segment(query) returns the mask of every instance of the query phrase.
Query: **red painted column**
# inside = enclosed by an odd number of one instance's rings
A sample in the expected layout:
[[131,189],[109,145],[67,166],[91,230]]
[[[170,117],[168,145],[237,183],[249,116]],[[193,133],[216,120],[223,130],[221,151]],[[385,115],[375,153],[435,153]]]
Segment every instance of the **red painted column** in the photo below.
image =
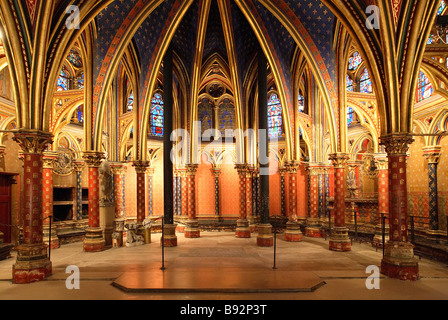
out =
[[53,250],[60,247],[59,239],[56,232],[56,231],[53,225],[51,231],[49,230],[50,224],[50,218],[54,222],[53,215],[53,168],[54,162],[57,158],[57,154],[53,152],[45,152],[43,158],[43,189],[42,187],[43,195],[43,216],[42,214],[43,221],[44,241],[48,246],[49,244]]
[[307,225],[305,229],[305,236],[310,237],[316,237],[314,238],[322,237],[320,226],[320,220],[318,214],[319,210],[318,187],[318,176],[320,172],[320,167],[310,165],[307,169],[308,169],[309,181],[309,215],[307,219]]
[[404,134],[400,135],[396,134],[381,138],[381,143],[385,146],[389,161],[388,163],[389,173],[389,234],[390,240],[386,243],[385,250],[385,255],[381,264],[381,273],[390,277],[403,280],[409,280],[413,281],[418,280],[419,274],[418,262],[414,255],[413,245],[408,240],[408,217],[406,163],[406,156],[408,149],[413,140],[410,136]]
[[[389,215],[389,181],[388,164],[388,160],[387,155],[377,155],[375,159],[378,173],[378,214],[376,220],[375,235],[372,244],[375,247],[382,247],[382,217],[383,213],[387,218]],[[386,218],[385,235],[385,240],[388,241],[389,239],[389,226]]]
[[149,161],[138,161],[133,163],[133,167],[134,167],[136,172],[137,194],[137,225],[143,225],[143,221],[145,220],[146,206],[146,171],[149,166]]
[[247,218],[247,214],[246,207],[247,206],[246,199],[246,194],[247,190],[246,179],[247,172],[248,170],[247,165],[236,165],[237,170],[239,179],[239,220],[237,220],[236,235],[237,238],[251,238],[251,233],[249,227],[249,223]]
[[123,203],[124,197],[123,189],[124,179],[124,173],[126,169],[126,165],[119,163],[115,163],[111,165],[111,169],[114,176],[114,189],[115,211],[115,218],[123,218],[125,214],[124,211],[124,201]]
[[330,155],[330,161],[332,161],[334,168],[334,184],[335,188],[334,201],[334,222],[331,234],[329,245],[330,250],[337,251],[351,251],[351,241],[348,235],[348,230],[345,223],[345,168],[349,158],[346,154],[338,153],[336,154]]
[[51,134],[38,131],[29,131],[23,130],[16,133],[13,138],[21,147],[23,154],[24,167],[23,176],[23,205],[20,213],[23,229],[23,235],[22,244],[16,247],[17,251],[17,258],[12,270],[12,282],[21,284],[42,281],[52,273],[52,264],[47,255],[47,246],[43,241],[42,199],[43,193],[43,152],[49,143],[51,143],[53,138]]
[[200,238],[200,232],[198,220],[196,216],[196,174],[198,167],[197,165],[187,165],[186,171],[187,177],[187,183],[188,187],[187,191],[188,201],[188,219],[186,223],[187,225],[184,234],[186,238]]
[[83,246],[85,252],[98,252],[105,249],[105,241],[103,235],[103,231],[100,225],[99,217],[100,215],[99,209],[100,193],[100,189],[99,168],[102,162],[105,158],[104,154],[100,152],[90,151],[85,151],[83,157],[88,168],[89,184],[88,193],[89,219],[89,224],[86,233]]
[[285,240],[289,242],[299,242],[303,240],[303,235],[301,231],[299,222],[298,221],[297,205],[298,189],[298,173],[300,162],[296,161],[292,161],[287,165],[287,169],[289,180],[289,189],[288,191],[289,195],[288,212],[287,210],[288,221],[286,227],[285,236]]

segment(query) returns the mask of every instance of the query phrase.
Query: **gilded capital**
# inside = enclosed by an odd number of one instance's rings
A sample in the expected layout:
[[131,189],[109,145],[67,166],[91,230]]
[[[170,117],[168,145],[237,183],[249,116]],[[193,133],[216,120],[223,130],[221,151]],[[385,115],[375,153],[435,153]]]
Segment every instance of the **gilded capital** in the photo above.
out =
[[88,167],[95,167],[99,168],[101,165],[103,161],[106,158],[104,153],[103,152],[91,151],[85,151],[83,154],[83,158],[85,162]]
[[73,162],[74,168],[74,169],[76,172],[80,172],[84,169],[85,165],[85,162],[80,160],[76,160]]
[[247,172],[248,168],[249,167],[245,164],[238,164],[234,166],[236,167],[235,168],[240,176],[245,176]]
[[196,174],[198,167],[198,165],[196,164],[188,164],[190,165],[186,165],[186,172],[187,176],[194,176]]
[[135,161],[132,165],[135,169],[136,173],[141,173],[145,174],[150,164],[149,165],[149,161]]
[[394,135],[390,135],[381,137],[381,144],[385,146],[386,151],[389,156],[406,156],[409,149],[410,144],[414,143],[414,139],[410,135],[406,134],[398,134]]
[[440,159],[441,153],[441,146],[433,146],[429,147],[424,147],[423,150],[423,156],[427,159],[429,164],[438,164]]
[[347,154],[341,153],[330,154],[329,159],[333,165],[336,169],[344,169],[347,165],[350,158]]
[[296,174],[298,172],[300,165],[300,161],[291,161],[286,164],[286,167],[289,173]]
[[126,172],[126,168],[125,164],[121,163],[112,163],[110,166],[111,170],[114,175],[120,175],[125,173]]
[[53,134],[36,130],[22,130],[15,133],[13,139],[15,141],[19,144],[22,150],[23,154],[42,154],[45,150],[49,144],[53,143]]
[[54,164],[58,157],[58,154],[55,152],[45,151],[43,157],[43,168],[46,169],[52,169],[54,168]]

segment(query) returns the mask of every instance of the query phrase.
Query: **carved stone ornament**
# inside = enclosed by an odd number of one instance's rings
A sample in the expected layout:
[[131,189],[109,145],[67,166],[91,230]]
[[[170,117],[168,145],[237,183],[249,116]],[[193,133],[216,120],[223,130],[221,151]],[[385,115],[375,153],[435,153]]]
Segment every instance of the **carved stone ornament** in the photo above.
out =
[[147,170],[150,164],[149,165],[149,161],[135,161],[132,166],[135,168],[136,173],[146,173]]
[[373,155],[365,155],[363,158],[362,170],[364,174],[365,175],[370,179],[374,179],[378,177],[379,172],[378,171],[378,166]]
[[35,130],[22,130],[15,133],[13,139],[15,141],[19,144],[24,154],[42,154],[45,150],[49,144],[53,143],[53,134]]
[[335,154],[331,154],[329,157],[329,159],[332,163],[335,168],[344,169],[347,165],[349,158],[350,157],[346,154],[341,153],[337,153]]
[[438,164],[440,159],[441,153],[441,146],[433,146],[431,147],[427,147],[423,148],[423,154],[426,159],[427,159],[429,164]]
[[414,139],[410,136],[406,134],[399,134],[395,135],[390,135],[382,137],[381,138],[381,143],[386,149],[387,154],[390,156],[406,156],[407,153],[409,149],[410,144],[414,143]]
[[101,164],[105,158],[105,154],[103,152],[91,151],[87,151],[83,153],[83,158],[88,167],[95,167],[99,168],[101,165]]
[[67,175],[71,174],[74,170],[75,169],[74,164],[74,155],[72,151],[65,149],[60,149],[57,153],[57,158],[54,160],[53,165],[53,171],[59,175]]

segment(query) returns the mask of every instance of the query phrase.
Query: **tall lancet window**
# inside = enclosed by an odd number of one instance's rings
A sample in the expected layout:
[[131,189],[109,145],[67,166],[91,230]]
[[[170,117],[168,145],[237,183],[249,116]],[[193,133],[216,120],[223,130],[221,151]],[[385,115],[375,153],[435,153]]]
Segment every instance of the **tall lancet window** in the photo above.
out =
[[163,99],[162,95],[159,93],[155,93],[155,94],[152,100],[151,109],[151,122],[150,120],[151,128],[151,135],[154,137],[163,137],[164,116]]
[[432,96],[433,92],[433,87],[428,77],[421,71],[419,75],[418,81],[417,94],[417,102],[420,102]]
[[268,122],[269,134],[269,138],[274,139],[282,137],[282,126],[283,122],[282,115],[282,106],[277,94],[274,93],[270,95],[268,102]]
[[368,73],[367,67],[363,72],[360,78],[360,92],[365,93],[372,93],[373,91],[372,86],[372,82],[370,78],[369,71]]

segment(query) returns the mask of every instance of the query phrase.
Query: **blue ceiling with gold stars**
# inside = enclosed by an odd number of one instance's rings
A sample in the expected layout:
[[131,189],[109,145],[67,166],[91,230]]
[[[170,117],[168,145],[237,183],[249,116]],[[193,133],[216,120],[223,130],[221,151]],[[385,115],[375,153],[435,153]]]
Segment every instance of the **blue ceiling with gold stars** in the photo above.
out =
[[[333,80],[336,79],[336,57],[332,49],[333,33],[335,17],[327,7],[319,0],[284,0],[283,2],[291,9],[303,24],[320,53]],[[95,46],[95,77],[99,73],[110,47],[120,28],[137,3],[147,4],[150,0],[116,0],[100,13],[95,20],[97,25],[98,37]],[[165,0],[150,15],[139,28],[134,37],[134,41],[138,48],[142,73],[146,74],[151,68],[151,58],[163,33],[163,28],[169,23],[168,18],[175,0]],[[292,58],[296,45],[293,39],[279,21],[258,1],[254,1],[257,13],[263,21],[271,39],[278,61],[287,78],[292,76],[286,72],[290,70]],[[259,45],[250,25],[235,2],[230,0],[230,10],[234,33],[236,54],[240,68],[239,73],[242,80],[250,62],[255,55]],[[198,0],[195,0],[184,17],[173,39],[174,50],[182,60],[189,73],[192,69],[194,58],[199,10]],[[208,58],[212,53],[217,52],[226,59],[227,55],[226,47],[217,2],[213,0],[211,7],[204,51],[204,59]],[[145,78],[142,74],[142,85]]]

